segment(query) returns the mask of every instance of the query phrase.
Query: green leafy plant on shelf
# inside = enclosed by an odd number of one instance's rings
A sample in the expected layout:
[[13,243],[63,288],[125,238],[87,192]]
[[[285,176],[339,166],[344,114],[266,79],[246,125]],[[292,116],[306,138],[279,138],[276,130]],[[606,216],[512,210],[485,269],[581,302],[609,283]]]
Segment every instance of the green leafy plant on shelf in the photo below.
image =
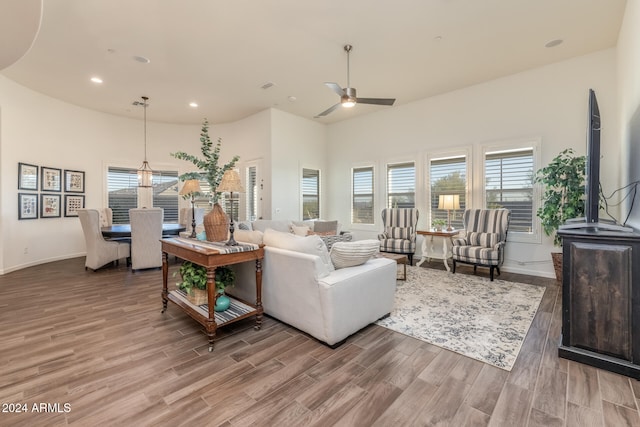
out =
[[209,195],[214,203],[218,202],[220,194],[216,191],[221,181],[225,171],[235,168],[234,167],[240,156],[235,156],[228,162],[222,165],[219,164],[222,140],[219,137],[214,147],[209,135],[209,121],[205,119],[202,126],[200,137],[202,158],[180,151],[174,153],[170,153],[171,156],[178,159],[188,161],[195,165],[199,171],[197,172],[190,172],[183,174],[179,177],[181,181],[192,179],[206,180],[209,183],[211,193]]
[[437,230],[442,229],[443,226],[446,225],[446,221],[443,219],[433,219],[432,222],[432,227]]
[[[188,261],[184,261],[178,272],[174,272],[174,276],[179,273],[183,281],[177,283],[178,288],[184,290],[187,294],[191,294],[193,289],[205,290],[207,286],[207,268]],[[225,287],[234,285],[236,276],[234,270],[227,266],[218,266],[215,271],[215,281],[217,293],[224,293]]]
[[568,220],[584,216],[585,198],[585,172],[586,156],[576,156],[572,149],[566,149],[561,152],[546,166],[537,171],[533,181],[543,185],[542,205],[537,211],[537,215],[541,220],[542,227],[546,235],[554,237],[554,245],[561,246],[561,240],[557,233],[558,228]]

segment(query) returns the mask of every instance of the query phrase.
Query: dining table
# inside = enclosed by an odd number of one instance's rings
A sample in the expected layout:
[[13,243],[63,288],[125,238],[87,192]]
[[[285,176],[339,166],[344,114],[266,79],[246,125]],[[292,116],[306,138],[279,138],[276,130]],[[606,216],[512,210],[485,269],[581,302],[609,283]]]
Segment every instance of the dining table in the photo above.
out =
[[[131,238],[131,224],[112,224],[114,225],[101,227],[102,236],[108,239],[119,238]],[[175,223],[162,223],[162,236],[174,236],[179,235],[180,232],[186,230],[186,227],[183,225]]]

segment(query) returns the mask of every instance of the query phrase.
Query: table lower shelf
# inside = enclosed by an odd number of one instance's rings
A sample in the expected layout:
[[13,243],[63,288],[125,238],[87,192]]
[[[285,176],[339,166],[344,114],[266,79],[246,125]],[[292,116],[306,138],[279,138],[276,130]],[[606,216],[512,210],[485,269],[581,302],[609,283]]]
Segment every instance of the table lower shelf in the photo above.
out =
[[[220,312],[215,312],[215,322],[217,326],[221,326],[250,316],[256,314],[256,308],[232,297],[229,297],[231,302],[230,306],[227,310]],[[208,304],[197,305],[193,304],[188,300],[184,291],[178,290],[169,291],[169,300],[175,303],[188,307],[197,313],[205,319],[208,318]]]

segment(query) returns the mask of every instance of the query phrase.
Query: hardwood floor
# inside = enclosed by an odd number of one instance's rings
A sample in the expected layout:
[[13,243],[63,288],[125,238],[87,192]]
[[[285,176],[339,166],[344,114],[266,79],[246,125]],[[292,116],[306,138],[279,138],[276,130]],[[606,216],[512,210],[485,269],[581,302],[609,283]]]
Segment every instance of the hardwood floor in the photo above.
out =
[[[161,271],[155,270],[132,273],[123,265],[94,272],[84,270],[84,257],[38,266],[0,276],[0,426],[102,425],[343,426],[640,426],[640,381],[558,358],[557,347],[561,330],[560,289],[555,280],[504,273],[499,278],[547,287],[543,300],[511,373],[372,324],[334,351],[295,329],[267,317],[261,331],[253,331],[253,320],[220,331],[213,354],[207,351],[207,341],[196,323],[170,304],[166,314],[161,314]],[[439,261],[422,267],[441,269]],[[17,405],[28,411],[16,414]],[[461,266],[459,273],[471,271]]]

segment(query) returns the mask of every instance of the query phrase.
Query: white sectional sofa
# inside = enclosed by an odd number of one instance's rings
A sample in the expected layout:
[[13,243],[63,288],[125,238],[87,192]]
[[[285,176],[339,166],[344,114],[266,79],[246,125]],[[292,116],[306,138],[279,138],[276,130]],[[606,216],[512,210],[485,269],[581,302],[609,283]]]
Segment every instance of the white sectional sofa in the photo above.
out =
[[[330,254],[319,235],[303,237],[266,228],[264,234],[258,230],[251,231],[239,230],[235,240],[265,244],[265,257],[263,263],[262,300],[265,313],[306,333],[331,346],[338,346],[349,336],[371,323],[390,313],[394,302],[397,266],[393,260],[372,257],[362,264],[336,269],[333,265]],[[236,265],[237,278],[235,287],[227,288],[228,293],[251,302],[255,302],[255,265],[250,263]],[[358,251],[365,247],[367,242],[338,242],[333,249],[334,258],[351,250]],[[368,241],[369,248],[377,246],[377,241]]]

